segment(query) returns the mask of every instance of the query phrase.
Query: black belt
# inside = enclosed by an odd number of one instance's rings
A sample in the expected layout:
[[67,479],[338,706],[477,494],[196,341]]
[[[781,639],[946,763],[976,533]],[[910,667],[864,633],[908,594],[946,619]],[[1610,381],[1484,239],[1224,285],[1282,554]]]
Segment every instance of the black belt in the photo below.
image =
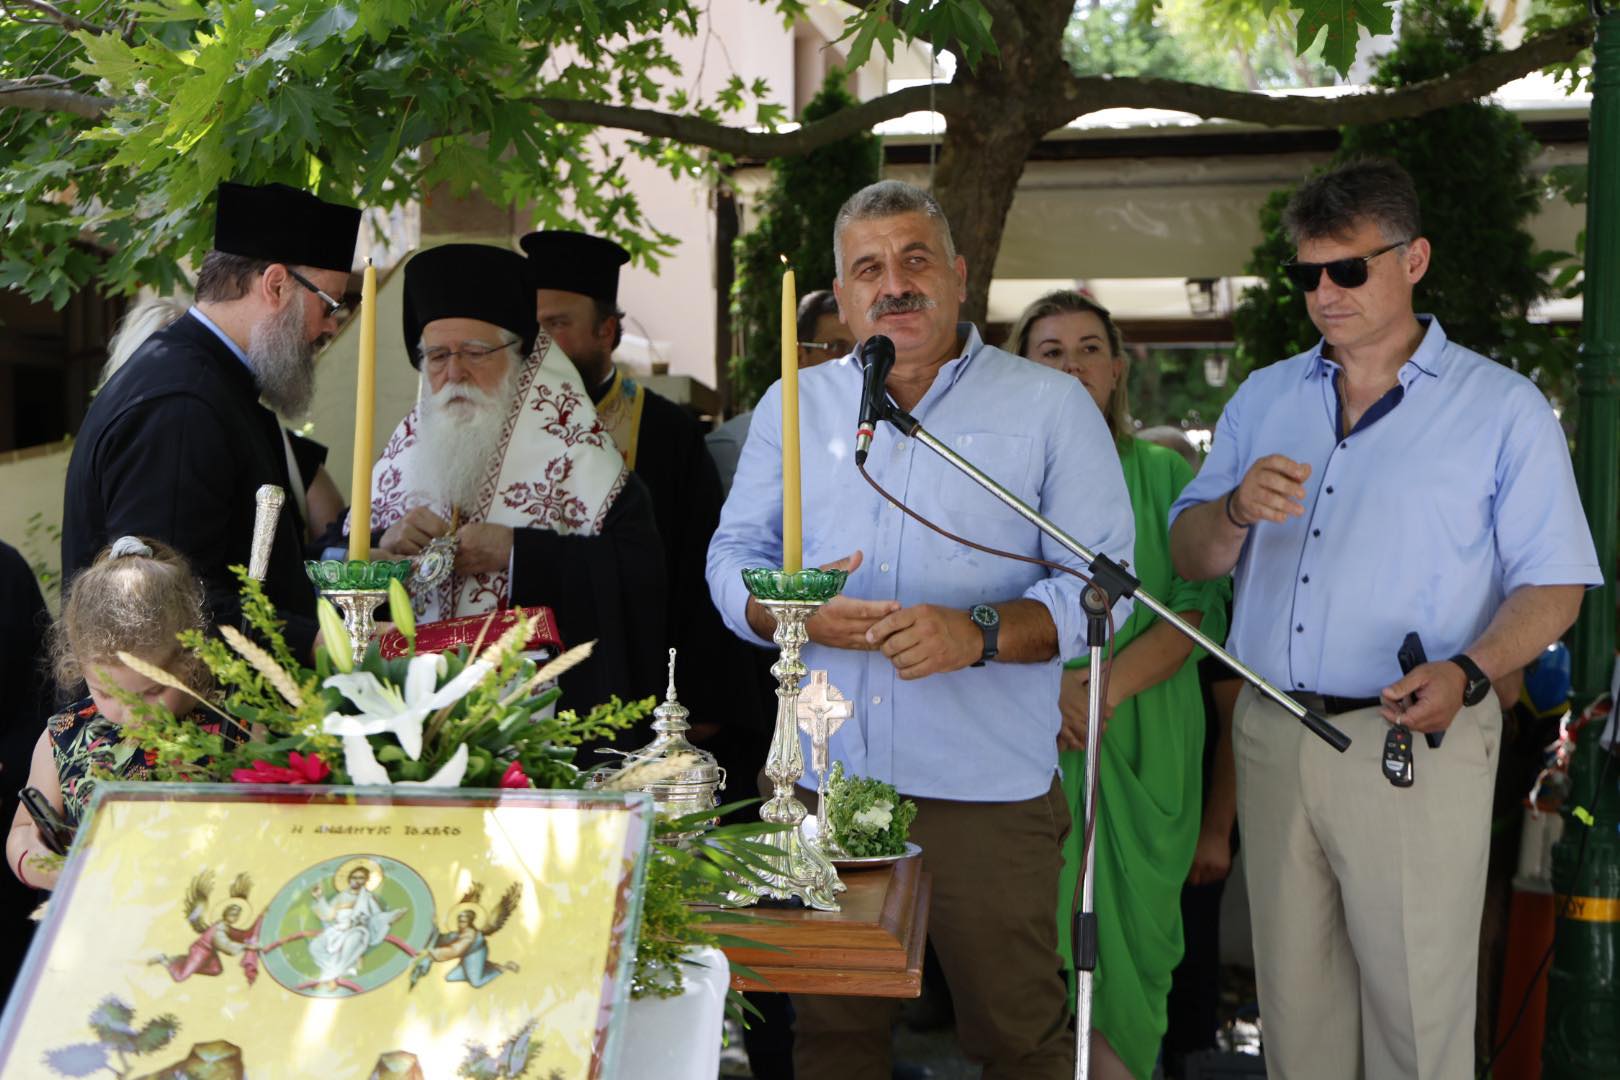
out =
[[1369,708],[1380,707],[1384,704],[1380,697],[1356,698],[1325,695],[1304,691],[1295,691],[1290,694],[1297,702],[1309,710],[1324,716],[1331,716]]

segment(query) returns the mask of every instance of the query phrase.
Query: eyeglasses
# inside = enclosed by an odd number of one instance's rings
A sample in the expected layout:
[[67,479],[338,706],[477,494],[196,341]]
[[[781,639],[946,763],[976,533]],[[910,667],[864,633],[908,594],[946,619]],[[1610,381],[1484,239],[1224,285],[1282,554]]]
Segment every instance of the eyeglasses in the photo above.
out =
[[446,365],[452,357],[459,356],[469,366],[477,365],[493,355],[520,343],[512,342],[496,346],[489,346],[481,343],[464,341],[454,347],[438,346],[423,350],[422,355],[423,360],[430,368],[439,369]]
[[817,342],[813,341],[804,341],[799,343],[800,347],[806,349],[819,349],[836,356],[846,355],[854,350],[853,343],[845,341]]
[[324,305],[324,316],[329,318],[335,315],[344,305],[343,301],[335,299],[310,281],[294,269],[288,265],[287,272],[295,281],[318,297]]
[[1321,272],[1325,270],[1329,278],[1336,286],[1347,289],[1356,288],[1366,283],[1369,276],[1368,264],[1372,259],[1411,242],[1404,240],[1386,246],[1364,256],[1346,258],[1325,262],[1303,262],[1291,260],[1283,264],[1283,268],[1291,281],[1304,292],[1314,292],[1320,284]]

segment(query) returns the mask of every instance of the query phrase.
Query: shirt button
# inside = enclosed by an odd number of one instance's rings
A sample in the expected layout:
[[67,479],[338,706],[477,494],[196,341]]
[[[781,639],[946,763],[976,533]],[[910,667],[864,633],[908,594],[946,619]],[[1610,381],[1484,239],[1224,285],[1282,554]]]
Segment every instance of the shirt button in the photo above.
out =
[[1328,494],[1332,494],[1334,490],[1333,486],[1329,486],[1324,490]]
[[1341,449],[1348,449],[1348,442],[1342,442],[1340,446]]
[[872,705],[881,705],[883,698],[879,695],[874,695],[872,698]]
[[973,440],[971,435],[964,435],[961,440],[962,446],[967,446],[971,445]]
[[1301,689],[1302,691],[1305,687],[1305,684],[1302,682],[1296,682],[1296,689]]
[[1296,625],[1296,632],[1303,633],[1304,629],[1303,623]]
[[1312,533],[1313,537],[1320,537],[1322,531],[1318,528],[1319,529],[1313,529]]
[[881,572],[888,572],[890,568],[890,564],[887,562],[882,562],[879,567]]
[[1303,575],[1301,579],[1302,583],[1308,583],[1310,579],[1308,573],[1307,575]]

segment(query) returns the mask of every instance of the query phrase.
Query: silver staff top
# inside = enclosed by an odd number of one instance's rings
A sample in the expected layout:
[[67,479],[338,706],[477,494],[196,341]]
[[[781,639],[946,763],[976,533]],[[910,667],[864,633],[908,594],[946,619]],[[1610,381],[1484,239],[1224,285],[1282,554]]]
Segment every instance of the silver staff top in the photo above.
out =
[[281,487],[273,484],[265,484],[258,489],[255,497],[256,509],[249,561],[249,575],[262,582],[266,574],[280,514],[285,501],[285,493]]

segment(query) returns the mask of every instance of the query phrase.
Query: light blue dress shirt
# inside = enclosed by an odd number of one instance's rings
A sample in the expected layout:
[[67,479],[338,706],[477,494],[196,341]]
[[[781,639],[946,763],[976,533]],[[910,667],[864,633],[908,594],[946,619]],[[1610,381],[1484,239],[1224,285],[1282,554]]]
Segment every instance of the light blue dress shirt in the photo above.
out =
[[1437,318],[1422,316],[1428,327],[1420,346],[1397,373],[1402,393],[1392,410],[1346,437],[1338,437],[1337,364],[1322,355],[1322,346],[1251,374],[1224,408],[1204,467],[1171,507],[1171,521],[1190,506],[1226,497],[1259,458],[1276,453],[1310,465],[1303,516],[1253,525],[1234,571],[1234,617],[1227,647],[1281,689],[1368,698],[1401,677],[1397,652],[1407,632],[1418,631],[1431,661],[1461,653],[1481,635],[1507,594],[1522,586],[1601,583],[1602,577],[1573,476],[1567,441],[1547,400],[1532,382],[1508,368],[1448,340]]
[[[905,794],[965,801],[1024,801],[1047,791],[1057,768],[1059,659],[1084,652],[1085,630],[1079,579],[1031,564],[991,556],[944,539],[885,502],[858,473],[852,461],[863,375],[853,356],[802,371],[799,376],[805,566],[825,565],[861,549],[865,559],[844,589],[848,596],[959,608],[1029,597],[1046,605],[1057,627],[1059,656],[1042,663],[998,663],[906,681],[881,652],[844,650],[809,644],[802,655],[809,669],[827,669],[831,682],[855,703],[855,714],[831,740],[831,755],[852,774],[882,778]],[[976,330],[963,323],[964,354],[944,364],[913,415],[932,433],[1090,548],[1126,560],[1134,548],[1134,521],[1117,453],[1096,405],[1078,380],[983,344]],[[742,568],[781,565],[780,384],[760,400],[708,555],[707,576],[713,598],[726,623],[742,637],[768,647],[748,626]],[[1084,570],[1084,565],[916,441],[881,423],[866,463],[873,478],[923,517],[976,542]],[[1115,608],[1118,624],[1130,613],[1128,600]]]
[[254,370],[248,356],[241,347],[197,307],[194,305],[188,308],[188,314],[217,336],[250,372]]

